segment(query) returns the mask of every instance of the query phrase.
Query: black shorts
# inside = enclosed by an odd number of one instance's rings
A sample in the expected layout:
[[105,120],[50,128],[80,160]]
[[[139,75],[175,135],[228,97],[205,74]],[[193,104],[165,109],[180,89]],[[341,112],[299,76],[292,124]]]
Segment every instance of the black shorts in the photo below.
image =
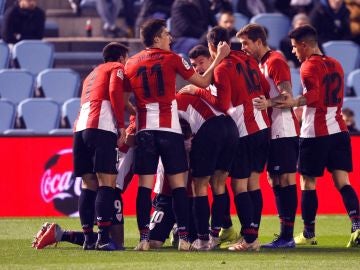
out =
[[335,170],[341,170],[351,172],[352,170],[352,153],[349,132],[341,132],[331,135],[313,138],[300,138],[299,170],[300,174],[312,177],[318,177],[323,175],[325,167],[331,172]]
[[232,162],[235,155],[238,136],[238,130],[234,121],[230,116],[221,115],[208,119],[200,128],[192,140],[192,145],[190,153],[190,161],[191,175],[194,177],[204,177],[213,175],[216,170],[230,171]]
[[299,139],[296,135],[296,137],[288,137],[275,139],[271,139],[270,142],[269,154],[267,166],[267,171],[271,174],[275,175],[279,175],[287,173],[295,173],[297,169],[297,164],[299,153]]
[[78,178],[85,174],[105,173],[108,174],[117,174],[116,164],[117,162],[117,136],[115,133],[98,129],[86,129],[82,131],[75,132],[74,137],[73,149],[74,163],[74,173]]
[[135,150],[135,163],[134,170],[136,174],[143,175],[150,175],[156,173],[159,160],[161,156],[165,174],[176,174],[184,172],[188,170],[188,166],[184,143],[184,138],[182,134],[165,131],[145,130],[139,132],[136,136],[136,140],[137,146]]
[[238,141],[236,153],[232,166],[230,173],[230,176],[233,178],[242,179],[250,177],[251,172],[256,172],[261,173],[264,169],[268,157],[269,147],[269,128],[267,128],[257,132],[253,134],[238,138]]
[[112,220],[112,224],[115,225],[120,224],[124,224],[123,206],[122,195],[121,197],[122,190],[118,188],[115,188],[114,205],[114,212]]
[[154,211],[150,221],[150,234],[149,239],[152,240],[163,242],[168,238],[171,231],[176,221],[173,211],[172,204],[172,197],[160,194],[159,194],[154,198],[153,203]]

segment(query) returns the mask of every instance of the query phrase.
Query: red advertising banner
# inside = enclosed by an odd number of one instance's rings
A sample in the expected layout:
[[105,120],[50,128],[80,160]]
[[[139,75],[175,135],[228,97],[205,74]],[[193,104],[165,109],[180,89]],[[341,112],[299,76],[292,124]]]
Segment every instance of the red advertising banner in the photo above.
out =
[[[77,203],[80,192],[80,179],[72,177],[72,137],[43,137],[0,137],[0,145],[1,153],[0,158],[1,170],[0,183],[1,187],[0,206],[0,217],[27,216],[52,216],[77,215]],[[333,185],[330,174],[326,172],[325,176],[318,179],[319,214],[332,214],[345,213],[341,197]],[[350,181],[360,197],[360,137],[354,135],[352,139],[354,172],[350,174]],[[267,182],[265,172],[261,177],[261,184],[264,202],[263,214],[276,214],[276,210],[272,191]],[[125,215],[136,215],[135,201],[137,186],[137,180],[135,176],[132,182],[127,189],[123,197]],[[230,212],[235,213],[234,204]],[[298,186],[299,198],[301,194]]]

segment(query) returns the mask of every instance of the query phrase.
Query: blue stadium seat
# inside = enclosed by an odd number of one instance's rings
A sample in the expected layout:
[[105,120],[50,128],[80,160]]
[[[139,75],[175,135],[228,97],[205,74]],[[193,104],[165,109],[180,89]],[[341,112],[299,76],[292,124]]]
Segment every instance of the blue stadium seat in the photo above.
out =
[[252,23],[256,23],[266,27],[266,28],[268,32],[268,43],[271,48],[278,49],[281,39],[287,36],[290,29],[290,20],[286,15],[279,13],[262,13],[254,16],[250,19],[251,24]]
[[72,128],[73,128],[74,122],[76,119],[78,115],[80,107],[80,98],[72,98],[68,100],[62,105],[62,118],[66,121],[68,126]]
[[14,60],[16,67],[26,69],[30,71],[31,73],[36,75],[43,70],[48,68],[52,68],[53,64],[54,52],[54,46],[50,43],[39,40],[24,40],[15,44],[12,51],[12,57]]
[[59,106],[56,102],[51,99],[46,98],[42,99],[36,98],[29,98],[19,103],[17,110],[18,116],[20,118],[25,122],[26,129],[30,129],[37,133],[47,133],[53,129],[58,128],[59,124],[60,112]]
[[0,126],[0,133],[1,133],[8,129],[12,129],[14,127],[15,117],[15,108],[14,104],[9,101],[5,99],[0,99],[0,113],[1,117]]
[[349,73],[357,67],[359,59],[359,46],[355,43],[351,41],[329,41],[322,44],[323,49],[325,54],[329,56],[333,57],[339,61],[342,64],[346,78]]
[[347,87],[352,88],[354,91],[357,97],[360,97],[360,69],[356,69],[349,73],[348,77],[347,78]]
[[303,91],[301,83],[301,81],[299,69],[294,68],[290,68],[291,77],[292,87],[293,95],[296,96],[301,95]]
[[0,70],[0,97],[5,98],[12,102],[16,104],[25,99],[33,96],[34,86],[34,78],[32,74],[25,70],[2,69],[4,70]]
[[249,18],[246,16],[240,13],[236,13],[238,12],[234,13],[235,21],[235,29],[238,30],[239,30],[249,22]]
[[1,41],[0,42],[0,69],[8,68],[10,55],[10,51],[8,46],[5,42]]
[[76,97],[79,91],[80,83],[80,78],[77,72],[70,69],[47,69],[40,72],[37,77],[37,87],[44,93],[45,97],[51,98],[60,104],[71,98]]
[[7,0],[0,0],[0,14],[1,16],[4,12],[6,1]]
[[348,98],[344,98],[343,107],[344,108],[348,108],[354,111],[355,117],[356,127],[359,128],[360,126],[360,97],[350,97]]

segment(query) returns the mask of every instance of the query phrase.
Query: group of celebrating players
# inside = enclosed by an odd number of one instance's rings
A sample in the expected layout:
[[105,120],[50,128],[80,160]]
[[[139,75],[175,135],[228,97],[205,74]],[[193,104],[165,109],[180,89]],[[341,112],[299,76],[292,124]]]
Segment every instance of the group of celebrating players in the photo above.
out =
[[[280,53],[269,48],[264,28],[256,24],[247,24],[236,34],[243,48],[239,51],[230,50],[230,40],[226,29],[215,27],[208,32],[208,48],[198,45],[188,52],[192,68],[185,59],[170,51],[171,37],[163,20],[154,19],[147,22],[141,27],[141,36],[146,49],[128,59],[126,46],[112,42],[103,49],[104,63],[95,68],[84,81],[79,115],[74,125],[74,171],[76,176],[82,177],[82,190],[79,201],[79,210],[82,232],[64,231],[56,223],[45,223],[36,236],[32,247],[40,249],[63,240],[81,245],[86,250],[124,250],[124,234],[121,195],[135,172],[139,180],[136,201],[137,221],[140,238],[135,250],[143,251],[161,247],[176,223],[173,242],[180,251],[197,250],[212,250],[220,247],[235,251],[257,251],[261,248],[293,248],[297,245],[316,245],[315,220],[317,209],[316,178],[322,176],[325,168],[330,171],[336,187],[339,191],[352,224],[350,239],[346,247],[360,246],[360,225],[359,200],[349,181],[348,174],[352,169],[350,137],[341,115],[344,90],[344,73],[340,64],[333,58],[323,55],[318,46],[316,30],[307,24],[295,29],[289,33],[294,53],[302,64],[300,72],[303,88],[303,95],[293,98],[290,71],[286,61]],[[280,221],[280,235],[271,242],[260,246],[258,238],[263,202],[258,178],[267,164],[269,182],[273,189]],[[294,238],[294,227],[297,205],[296,170],[301,174],[301,206],[304,230]],[[235,206],[241,226],[239,235],[233,228],[230,213],[230,197],[225,182],[230,177]],[[177,73],[190,83],[176,93],[175,86]],[[303,106],[301,130],[293,108]],[[126,108],[131,114],[129,128],[124,129],[124,112]],[[207,198],[210,183],[213,200],[211,207]],[[156,196],[152,203],[151,194],[155,182]],[[99,233],[93,233],[95,216]],[[135,99],[134,105],[129,99],[132,92]],[[151,218],[152,204],[155,210]]]

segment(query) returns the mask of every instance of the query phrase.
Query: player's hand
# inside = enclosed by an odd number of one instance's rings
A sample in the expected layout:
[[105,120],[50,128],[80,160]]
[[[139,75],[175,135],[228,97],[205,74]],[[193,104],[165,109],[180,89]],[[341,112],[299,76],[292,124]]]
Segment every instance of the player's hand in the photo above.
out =
[[178,93],[181,94],[189,94],[194,95],[197,88],[197,87],[191,84],[187,85],[180,89]]
[[223,41],[219,42],[218,46],[217,47],[217,54],[220,59],[222,59],[229,55],[229,54],[231,50],[229,45],[225,42],[221,42]]
[[133,134],[126,134],[125,143],[127,145],[131,147],[133,147],[135,144],[135,135]]
[[253,103],[254,107],[258,110],[263,110],[267,109],[268,106],[269,108],[269,104],[270,105],[268,100],[267,100],[265,96],[262,95],[258,97],[253,99]]
[[121,128],[117,131],[119,132],[119,136],[117,141],[117,145],[119,148],[125,143],[126,137],[126,132],[124,128]]
[[289,92],[283,91],[280,96],[282,97],[280,98],[275,101],[275,106],[273,107],[280,108],[291,108],[296,106],[297,104],[297,102],[292,96]]

